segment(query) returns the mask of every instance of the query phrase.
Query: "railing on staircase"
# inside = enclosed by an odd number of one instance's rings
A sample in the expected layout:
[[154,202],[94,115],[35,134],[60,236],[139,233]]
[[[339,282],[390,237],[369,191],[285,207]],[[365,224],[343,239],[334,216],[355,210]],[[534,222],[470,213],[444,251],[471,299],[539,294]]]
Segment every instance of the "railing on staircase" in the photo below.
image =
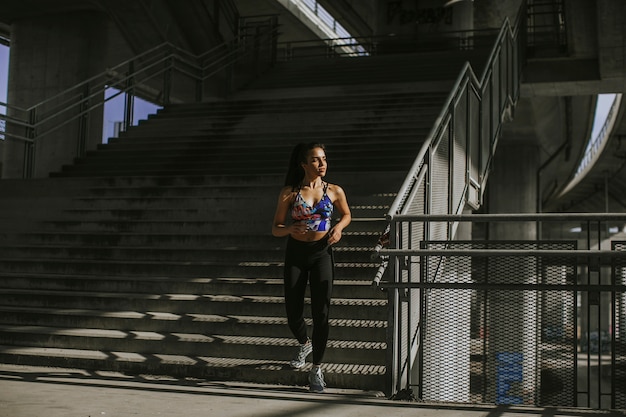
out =
[[305,58],[338,58],[406,53],[438,52],[447,51],[471,50],[491,47],[499,32],[499,29],[482,29],[480,30],[466,30],[431,33],[422,33],[412,36],[407,35],[381,36],[355,36],[336,38],[325,38],[278,42],[277,49],[277,61],[287,61]]
[[[393,218],[398,215],[459,215],[468,207],[476,209],[481,206],[490,167],[504,120],[510,117],[519,95],[520,74],[522,55],[520,31],[523,14],[521,10],[513,27],[507,19],[502,26],[482,75],[478,78],[469,64],[465,64],[438,117],[388,213],[389,227],[380,239],[377,251],[388,244],[393,249],[417,249],[422,241],[435,240],[452,240],[458,226],[457,221],[426,225],[418,222],[399,224]],[[389,284],[413,282],[420,278],[420,270],[418,264],[402,265],[395,257],[389,268],[383,249],[380,253],[381,266],[372,283],[388,291],[389,304],[387,355],[388,392],[410,395],[420,345],[420,306],[417,291],[411,292],[392,286],[386,288],[382,276],[389,276]]]
[[[85,151],[85,144],[90,133],[88,120],[93,111],[102,109],[106,103],[121,95],[126,95],[126,100],[123,125],[126,130],[133,122],[131,110],[135,96],[159,105],[179,102],[200,102],[212,96],[226,96],[254,78],[274,64],[278,31],[278,17],[273,15],[240,20],[245,29],[253,26],[254,30],[242,30],[236,39],[219,45],[200,55],[191,54],[169,43],[162,44],[121,63],[29,108],[23,108],[7,103],[0,102],[0,107],[6,108],[6,114],[0,114],[0,118],[5,124],[4,138],[25,143],[23,177],[30,178],[33,174],[36,143],[62,128],[74,123],[79,134],[76,157],[82,156]],[[104,94],[112,89],[117,93]],[[92,132],[94,136],[102,132]]]

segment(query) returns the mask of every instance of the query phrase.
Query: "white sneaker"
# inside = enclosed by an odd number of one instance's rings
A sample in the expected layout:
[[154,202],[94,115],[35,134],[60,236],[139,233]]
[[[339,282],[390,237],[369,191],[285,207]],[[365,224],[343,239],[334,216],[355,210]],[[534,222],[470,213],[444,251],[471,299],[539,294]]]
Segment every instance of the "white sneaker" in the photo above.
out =
[[309,374],[309,378],[310,392],[323,393],[326,385],[324,379],[323,373],[322,372],[321,367],[314,366]]
[[308,355],[312,353],[312,344],[310,340],[305,343],[306,344],[301,344],[298,351],[297,356],[290,363],[291,367],[297,369],[304,367],[306,363],[306,359]]

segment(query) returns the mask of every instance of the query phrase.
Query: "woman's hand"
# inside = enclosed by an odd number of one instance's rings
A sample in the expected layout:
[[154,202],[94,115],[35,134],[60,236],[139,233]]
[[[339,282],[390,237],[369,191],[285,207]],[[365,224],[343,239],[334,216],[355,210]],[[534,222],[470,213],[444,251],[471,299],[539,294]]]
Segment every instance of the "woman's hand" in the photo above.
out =
[[329,231],[328,236],[328,244],[331,245],[336,243],[340,240],[342,236],[342,232],[340,228],[334,227]]
[[302,235],[307,233],[309,229],[308,228],[307,224],[303,222],[294,222],[289,226],[289,230],[290,234],[295,235]]

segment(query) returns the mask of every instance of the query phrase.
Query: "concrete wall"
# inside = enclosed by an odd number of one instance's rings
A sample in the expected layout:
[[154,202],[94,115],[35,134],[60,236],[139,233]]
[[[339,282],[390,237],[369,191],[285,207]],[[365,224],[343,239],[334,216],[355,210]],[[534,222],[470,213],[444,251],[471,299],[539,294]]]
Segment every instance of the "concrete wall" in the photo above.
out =
[[[119,32],[105,14],[94,12],[74,12],[30,18],[15,22],[11,28],[10,66],[9,70],[8,101],[13,106],[26,110],[55,96],[101,72],[106,68],[130,58],[130,52]],[[87,120],[82,120],[84,127],[79,126],[79,119],[72,119],[80,111],[76,108],[55,119],[37,131],[34,149],[34,166],[32,172],[32,177],[45,177],[69,163],[83,151],[95,148],[102,139],[102,108],[93,111]],[[24,176],[25,142],[9,139],[0,150],[3,178],[20,178]],[[69,106],[57,99],[52,99],[38,115],[38,120],[46,116],[46,112],[54,113]],[[13,110],[8,112],[20,118],[28,117],[26,112]],[[80,128],[88,132],[85,142],[80,139]],[[63,125],[55,131],[46,135],[50,127]],[[21,136],[25,131],[17,131]]]
[[[86,12],[43,16],[17,22],[12,25],[8,95],[8,102],[23,109],[28,109],[37,104],[92,76],[104,66],[106,54],[106,16],[98,13]],[[78,121],[59,129],[56,133],[36,139],[35,148],[35,164],[33,174],[36,178],[47,176],[50,171],[60,168],[62,164],[71,162],[79,146]],[[23,143],[10,141],[5,144],[3,159],[3,178],[15,178],[23,176]],[[53,112],[66,106],[57,100],[52,100],[44,109]],[[90,129],[101,132],[102,121],[94,117],[90,121]],[[64,119],[59,119],[52,122],[59,125]],[[70,114],[76,114],[79,109],[74,109]],[[95,136],[90,138],[89,142],[96,140]]]

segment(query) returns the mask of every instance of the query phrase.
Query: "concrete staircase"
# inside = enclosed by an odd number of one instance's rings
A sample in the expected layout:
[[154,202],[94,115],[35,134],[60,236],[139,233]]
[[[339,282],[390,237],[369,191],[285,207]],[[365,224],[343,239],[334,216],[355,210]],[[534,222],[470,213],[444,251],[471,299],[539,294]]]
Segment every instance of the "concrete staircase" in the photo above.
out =
[[357,88],[336,87],[275,90],[249,90],[229,100],[198,104],[172,105],[43,181],[0,181],[4,204],[0,211],[4,226],[0,234],[0,362],[59,366],[296,385],[305,385],[308,368],[295,372],[287,366],[297,347],[287,328],[282,297],[282,264],[284,240],[270,236],[273,212],[291,148],[297,141],[325,142],[329,161],[328,181],[343,185],[355,219],[336,248],[337,273],[331,314],[331,335],[325,359],[325,374],[328,386],[383,391],[385,387],[387,296],[369,286],[378,266],[369,257],[385,222],[383,218],[446,97],[445,89],[365,84]]

